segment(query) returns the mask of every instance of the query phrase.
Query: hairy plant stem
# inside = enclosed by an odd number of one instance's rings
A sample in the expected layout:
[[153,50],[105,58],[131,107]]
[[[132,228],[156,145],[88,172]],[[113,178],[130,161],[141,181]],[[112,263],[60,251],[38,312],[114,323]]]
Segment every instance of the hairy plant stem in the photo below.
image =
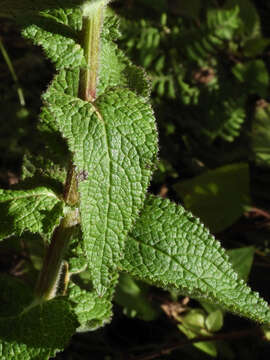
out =
[[101,33],[103,21],[104,4],[101,3],[100,6],[96,6],[90,13],[83,16],[82,34],[82,45],[83,45],[86,62],[86,67],[81,69],[80,80],[79,94],[80,98],[86,101],[93,102],[96,98],[97,87],[98,81],[98,75],[101,39]]
[[77,208],[68,212],[54,231],[53,235],[44,260],[43,266],[37,286],[36,291],[36,296],[43,300],[48,300],[54,297],[56,293],[61,271],[63,257],[68,246],[69,241],[73,233],[75,227],[78,223],[79,216]]
[[[67,175],[63,198],[67,206],[69,207],[64,217],[55,229],[49,246],[46,253],[41,271],[36,288],[36,296],[38,300],[44,301],[53,298],[56,294],[58,288],[64,256],[75,227],[79,224],[80,220],[78,206],[79,202],[78,181],[75,167],[71,161]],[[104,7],[108,1],[100,2],[97,7],[90,5],[83,17],[82,40],[87,66],[81,70],[79,88],[79,96],[82,100],[93,102],[96,98],[96,93],[98,77],[100,45],[100,37],[102,28]]]

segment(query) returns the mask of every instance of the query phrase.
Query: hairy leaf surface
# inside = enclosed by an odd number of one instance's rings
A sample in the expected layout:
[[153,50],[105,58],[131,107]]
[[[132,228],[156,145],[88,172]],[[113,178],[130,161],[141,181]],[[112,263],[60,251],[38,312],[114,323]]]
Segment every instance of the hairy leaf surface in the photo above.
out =
[[0,276],[1,289],[5,290],[1,295],[1,307],[2,309],[0,319],[0,359],[3,360],[46,360],[56,355],[56,352],[62,350],[67,344],[71,337],[75,332],[78,322],[71,306],[65,298],[59,298],[34,306],[28,306],[33,299],[33,295],[30,289],[24,284],[15,278],[4,276]]
[[74,305],[74,311],[80,324],[81,325],[77,328],[77,332],[93,331],[103,326],[111,321],[112,313],[112,299],[114,292],[114,287],[118,279],[118,275],[116,272],[112,280],[112,285],[101,298],[96,291],[92,290],[87,290],[82,288],[78,285],[72,282],[70,284],[68,296]]
[[21,235],[23,231],[27,230],[33,233],[39,233],[43,234],[50,233],[53,229],[62,213],[63,209],[62,203],[56,194],[50,189],[44,187],[41,187],[29,190],[0,190],[0,207],[2,215],[1,220],[0,239],[2,239],[13,234]]
[[156,158],[157,148],[157,135],[152,110],[145,100],[127,89],[114,89],[97,99],[94,105],[75,98],[51,91],[47,99],[50,103],[48,109],[55,118],[60,130],[68,142],[69,147],[74,156],[74,162],[78,176],[84,175],[79,184],[81,217],[84,240],[84,245],[94,280],[94,285],[101,295],[109,284],[111,269],[115,269],[123,252],[125,238],[134,222],[143,203],[152,172],[153,162]]
[[32,18],[33,24],[28,26],[24,29],[23,34],[26,38],[32,39],[35,45],[41,45],[47,56],[55,65],[57,69],[73,67],[77,67],[83,64],[84,58],[83,50],[77,41],[74,33],[73,33],[71,28],[64,24],[56,22],[53,18],[41,17]]
[[224,309],[260,322],[270,322],[270,314],[268,304],[263,300],[246,285],[243,280],[239,280],[237,274],[233,269],[224,250],[209,232],[201,223],[182,207],[165,200],[151,196],[147,200],[143,211],[126,243],[125,257],[122,268],[141,278],[156,284],[169,287],[176,287],[189,296],[221,305]]
[[15,359],[31,360],[46,359],[55,355],[57,351],[63,350],[74,333],[78,325],[75,314],[73,312],[69,303],[65,299],[58,298],[32,308],[28,311],[22,313],[15,317],[8,317],[0,318],[0,335],[2,340],[0,340],[0,358],[4,360]]

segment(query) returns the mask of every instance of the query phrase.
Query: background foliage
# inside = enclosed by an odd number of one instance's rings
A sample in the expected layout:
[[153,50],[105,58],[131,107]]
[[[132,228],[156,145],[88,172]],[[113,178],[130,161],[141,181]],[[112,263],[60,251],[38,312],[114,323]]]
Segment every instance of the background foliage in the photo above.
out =
[[[151,191],[182,203],[196,215],[201,218],[229,251],[231,262],[242,278],[249,279],[249,283],[269,302],[270,296],[268,286],[270,259],[269,227],[270,211],[269,199],[270,161],[270,108],[269,87],[270,5],[264,1],[238,0],[188,0],[131,0],[114,2],[113,10],[121,16],[121,38],[119,44],[136,64],[145,68],[152,82],[152,100],[159,126],[160,138],[160,162],[154,176]],[[269,359],[270,347],[263,339],[269,332],[259,333],[250,322],[223,313],[219,308],[180,297],[176,292],[159,290],[122,274],[116,293],[115,302],[116,317],[111,324],[95,333],[76,335],[68,350],[58,355],[59,359],[149,359],[207,359],[212,356],[224,359]],[[0,179],[2,187],[7,188],[15,184],[21,176],[22,163],[28,151],[39,153],[42,144],[34,133],[41,103],[40,98],[53,74],[53,68],[43,57],[41,50],[22,40],[13,23],[6,20],[1,23],[1,33],[0,94],[2,113],[0,151]],[[40,242],[30,242],[30,234],[19,242],[2,242],[0,246],[0,270],[31,282],[40,267],[43,249]],[[220,336],[221,341],[203,342],[181,346],[185,338],[191,339],[198,336]],[[24,160],[24,174],[31,170]],[[7,53],[11,63],[11,69],[5,53]]]

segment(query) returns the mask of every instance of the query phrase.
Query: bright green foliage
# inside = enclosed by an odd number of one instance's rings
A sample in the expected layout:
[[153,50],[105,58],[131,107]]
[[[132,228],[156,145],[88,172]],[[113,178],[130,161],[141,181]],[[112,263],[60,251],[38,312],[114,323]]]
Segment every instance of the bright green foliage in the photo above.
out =
[[59,128],[68,142],[70,149],[74,154],[74,161],[78,174],[84,173],[86,178],[79,183],[81,219],[84,238],[84,246],[92,272],[94,284],[100,294],[109,286],[110,270],[116,267],[122,252],[125,238],[134,221],[135,217],[143,203],[145,192],[149,184],[151,173],[151,165],[156,152],[156,135],[153,115],[151,109],[144,99],[126,90],[113,90],[98,98],[94,106],[76,98],[60,95],[58,101],[57,94],[50,93],[56,103],[48,107],[58,123]]
[[132,232],[126,245],[125,258],[123,262],[123,269],[142,279],[167,287],[177,287],[185,294],[195,298],[221,305],[225,309],[243,316],[247,316],[263,323],[269,322],[270,316],[269,308],[266,302],[259,298],[258,294],[251,292],[243,280],[239,280],[237,274],[229,263],[228,258],[218,242],[210,235],[208,230],[200,223],[199,219],[195,218],[181,207],[171,203],[167,200],[150,196],[147,200],[141,216]]
[[108,88],[115,86],[127,87],[142,96],[149,97],[150,93],[150,82],[144,70],[132,64],[131,62],[112,40],[117,40],[120,36],[118,29],[119,25],[119,21],[117,17],[108,15],[105,19],[104,28],[102,35],[100,72],[100,76],[97,91],[98,95],[101,95]]
[[[145,192],[149,184],[150,177],[152,173],[152,163],[155,158],[157,141],[154,120],[151,109],[144,99],[126,90],[119,89],[100,96],[94,106],[75,98],[78,87],[78,71],[80,62],[74,61],[75,70],[63,70],[56,77],[44,99],[49,105],[43,109],[41,130],[47,129],[51,132],[61,131],[68,142],[70,151],[74,153],[74,163],[77,168],[77,173],[91,174],[90,178],[80,182],[79,189],[81,197],[81,215],[84,238],[84,247],[87,254],[94,279],[94,284],[101,294],[110,283],[109,269],[116,267],[119,258],[123,250],[123,243],[127,233],[131,227],[138,212],[142,206]],[[114,18],[109,18],[105,24],[101,56],[100,86],[98,93],[104,92],[108,86],[112,87],[118,85],[126,86],[128,79],[131,83],[131,89],[141,91],[145,97],[148,93],[148,82],[145,78],[144,73],[132,66],[120,51],[118,56],[116,46],[110,40],[117,32],[110,33],[110,28],[116,24]],[[58,68],[71,66],[61,51],[54,47],[58,44],[66,48],[65,43],[53,38],[54,44],[52,48],[47,40],[43,43],[54,51],[46,54],[56,63]],[[35,33],[29,27],[23,32],[29,37],[36,41]],[[127,76],[133,71],[133,78]],[[76,50],[77,46],[73,43],[72,48]],[[63,93],[74,96],[63,96]],[[137,72],[139,76],[137,81]]]
[[[164,288],[174,288],[197,299],[219,304],[225,309],[259,322],[268,323],[270,319],[268,306],[238,278],[223,250],[198,219],[170,201],[150,196],[144,200],[156,162],[158,148],[156,125],[149,99],[149,81],[143,69],[132,64],[113,41],[119,37],[118,21],[109,11],[105,13],[104,26],[91,31],[82,33],[85,23],[85,15],[82,23],[81,1],[46,1],[42,4],[29,0],[22,5],[16,0],[11,0],[10,5],[3,1],[4,8],[0,14],[16,18],[23,28],[23,35],[41,47],[58,72],[42,98],[44,102],[38,129],[46,143],[47,148],[42,155],[26,154],[23,177],[27,180],[27,190],[0,190],[0,203],[2,215],[1,238],[20,234],[24,231],[41,234],[42,239],[52,238],[45,257],[35,296],[20,284],[4,278],[0,280],[4,292],[0,298],[10,309],[1,311],[0,326],[0,359],[48,359],[64,348],[75,331],[94,330],[110,321],[114,292],[118,279],[118,272],[122,270]],[[182,19],[170,25],[164,12],[157,25],[142,21],[130,26],[135,35],[126,46],[131,51],[139,52],[142,65],[149,69],[160,103],[165,93],[184,107],[188,105],[199,114],[200,122],[196,116],[191,117],[183,110],[183,128],[188,129],[187,118],[194,129],[194,137],[204,135],[212,140],[219,136],[228,141],[233,141],[238,135],[245,116],[246,95],[234,96],[248,83],[255,83],[265,64],[259,60],[252,60],[248,63],[229,67],[229,72],[234,80],[233,84],[224,83],[219,74],[218,53],[236,51],[233,37],[241,35],[242,10],[228,5],[229,9],[209,9],[201,26],[187,29]],[[140,285],[126,275],[122,275],[115,300],[120,304],[127,303],[126,312],[136,311],[142,318],[149,320],[157,316],[145,296],[147,286]],[[84,54],[82,35],[99,34],[102,30],[100,43],[92,52],[98,55],[94,96],[81,92],[88,72],[94,72]],[[223,318],[220,310],[215,309],[208,314],[195,313],[208,332],[216,331],[221,327]],[[247,165],[228,167],[235,174],[239,168],[244,180],[235,192],[248,194]],[[88,12],[98,9],[109,1],[97,0],[89,3]],[[263,74],[261,95],[265,94],[269,79]],[[165,2],[159,0],[154,7],[158,10],[166,11]],[[39,181],[48,185],[29,189],[29,185]],[[165,55],[160,55],[160,46],[169,48]],[[190,18],[199,16],[200,5]],[[250,93],[258,92],[256,86],[251,87]],[[200,79],[206,70],[209,77]],[[250,79],[256,69],[256,80]],[[71,202],[69,190],[75,195]],[[16,302],[21,292],[21,304]],[[222,114],[216,124],[217,113]],[[184,52],[188,60],[181,59]]]
[[[65,27],[60,33],[54,34],[50,31],[44,30],[40,27],[42,26],[33,25],[26,29],[23,33],[25,37],[33,39],[36,45],[41,45],[44,49],[47,56],[56,64],[56,68],[77,66],[82,63],[83,59],[83,49],[78,45],[76,45],[75,41],[71,38],[66,35],[68,35],[65,31]],[[42,21],[38,20],[40,25],[40,22],[44,22],[44,27],[47,28],[49,26],[45,23],[50,21],[46,20]],[[52,29],[56,27],[54,23]],[[58,26],[61,28],[63,26]]]
[[51,232],[58,222],[63,210],[63,206],[58,197],[52,190],[44,187],[40,187],[32,190],[19,190],[15,191],[7,190],[0,190],[0,207],[3,214],[1,218],[1,228],[0,237],[1,239],[14,234],[20,235],[23,231],[27,230],[33,233],[50,234]]
[[[174,187],[183,200],[186,208],[201,219],[204,224],[209,227],[212,232],[216,233],[222,231],[230,226],[240,218],[250,205],[249,171],[249,167],[247,163],[237,163],[239,164],[226,165],[213,170],[206,171],[201,175],[177,184]],[[217,215],[216,209],[220,209]]]

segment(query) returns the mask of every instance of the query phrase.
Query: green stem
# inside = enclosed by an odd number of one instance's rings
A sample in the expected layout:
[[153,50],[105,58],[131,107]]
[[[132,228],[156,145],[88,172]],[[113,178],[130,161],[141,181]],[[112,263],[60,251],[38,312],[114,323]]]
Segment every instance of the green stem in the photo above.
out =
[[[58,288],[62,269],[64,256],[75,227],[80,222],[78,209],[79,197],[77,179],[77,175],[75,170],[75,166],[71,162],[67,175],[63,197],[66,204],[69,208],[68,212],[61,221],[60,225],[55,229],[44,259],[43,265],[36,288],[37,301],[43,301],[48,300],[54,297]],[[93,2],[86,2],[83,11],[82,45],[84,49],[87,66],[81,70],[79,89],[79,97],[86,101],[92,102],[96,99],[98,76],[101,34],[103,19],[103,15],[104,9],[109,0],[97,0]]]
[[84,100],[89,102],[93,102],[96,98],[97,94],[98,74],[100,57],[101,35],[102,26],[103,22],[104,2],[101,2],[96,5],[91,7],[90,10],[86,11],[83,17],[82,36],[82,42],[84,50],[86,62],[86,67],[81,70],[80,79],[80,87],[79,94],[80,98]]
[[61,221],[60,225],[56,228],[54,232],[43,263],[43,267],[40,275],[36,289],[36,294],[37,298],[44,300],[48,300],[54,297],[56,293],[59,279],[60,277],[63,257],[68,246],[71,237],[74,231],[74,227],[79,223],[79,216],[78,209],[70,210]]
[[8,67],[12,77],[15,83],[19,100],[20,102],[20,104],[23,108],[25,105],[25,101],[23,92],[22,88],[19,83],[18,79],[11,61],[9,56],[5,48],[1,39],[0,37],[0,50],[6,63]]
[[79,202],[78,184],[77,175],[75,170],[75,166],[71,163],[69,167],[66,179],[66,182],[64,190],[64,200],[66,204],[70,206],[74,206],[78,204]]

